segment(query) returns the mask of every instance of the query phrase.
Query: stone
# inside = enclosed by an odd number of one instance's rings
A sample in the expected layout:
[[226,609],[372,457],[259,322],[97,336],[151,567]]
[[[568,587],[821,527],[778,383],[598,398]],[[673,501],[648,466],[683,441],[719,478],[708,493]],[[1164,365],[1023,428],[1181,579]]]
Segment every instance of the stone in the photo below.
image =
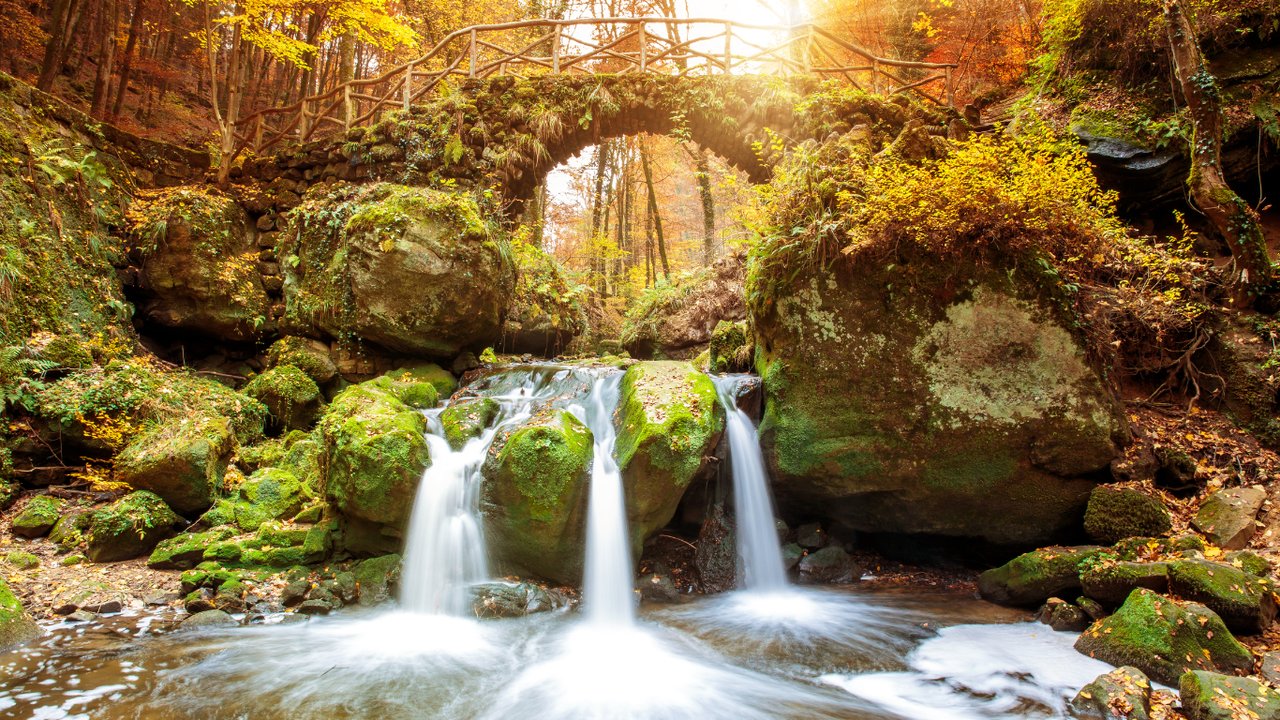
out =
[[21,512],[16,515],[11,522],[11,530],[16,535],[29,538],[41,537],[49,533],[56,524],[61,515],[62,501],[47,495],[39,495],[31,498]]
[[1245,718],[1252,720],[1280,720],[1280,692],[1250,677],[1234,677],[1212,672],[1200,671],[1191,671],[1182,676],[1178,684],[1181,706],[1188,720],[1238,720]]
[[1095,546],[1064,547],[1055,546],[1037,550],[1018,556],[1004,565],[984,572],[979,576],[978,589],[983,599],[1003,605],[1026,606],[1041,603],[1051,597],[1080,588],[1080,566],[1103,552],[1103,548]]
[[1280,651],[1271,651],[1263,654],[1259,664],[1259,674],[1266,680],[1273,685],[1280,685]]
[[372,606],[392,599],[400,579],[402,564],[401,556],[394,553],[361,561],[353,570],[358,590],[357,602],[362,606]]
[[59,606],[53,610],[53,614],[60,616],[67,616],[79,609],[77,605],[73,603],[66,603]]
[[789,572],[796,568],[800,561],[805,555],[805,550],[795,543],[788,543],[782,546],[782,551],[784,566],[785,570]]
[[1211,610],[1197,603],[1172,600],[1146,589],[1135,589],[1122,606],[1112,615],[1095,623],[1076,640],[1075,648],[1082,653],[1117,666],[1129,665],[1140,670],[1153,680],[1168,685],[1175,685],[1186,670],[1251,671],[1253,664],[1252,653],[1236,640],[1219,617]]
[[1167,535],[1172,528],[1169,510],[1159,498],[1133,488],[1099,486],[1091,492],[1085,515],[1084,524],[1085,529],[1091,539],[1102,544],[1113,544],[1126,538],[1138,536],[1146,537]]
[[59,552],[68,552],[82,543],[84,534],[88,530],[92,517],[92,511],[72,511],[63,515],[57,522],[49,533],[48,539],[56,545]]
[[671,577],[670,568],[662,566],[653,571],[640,576],[636,582],[642,599],[646,601],[658,603],[672,603],[680,601],[680,593]]
[[796,531],[796,543],[802,547],[811,550],[818,549],[824,547],[828,544],[828,539],[826,533],[819,523],[808,523],[798,527]]
[[441,413],[440,417],[446,439],[454,450],[459,450],[471,439],[480,436],[494,421],[500,410],[499,404],[490,397],[458,401],[451,404]]
[[231,615],[221,609],[211,609],[192,614],[185,618],[179,625],[180,629],[187,630],[238,626],[239,624]]
[[211,545],[234,536],[235,532],[233,528],[221,528],[213,531],[197,533],[185,533],[160,541],[153,550],[147,562],[148,567],[155,569],[183,570],[195,567],[202,559],[207,548]]
[[79,609],[66,616],[66,620],[69,622],[95,622],[100,618],[94,613],[81,609]]
[[0,650],[6,650],[27,642],[39,636],[41,631],[35,622],[25,610],[21,602],[3,579],[0,579]]
[[627,369],[621,382],[618,409],[615,415],[617,434],[615,453],[623,478],[632,548],[637,556],[642,543],[670,522],[684,493],[694,479],[709,469],[708,457],[712,455],[725,426],[725,418],[714,384],[708,376],[684,362],[638,362]]
[[732,519],[726,511],[723,503],[715,503],[701,526],[695,545],[695,564],[703,593],[719,593],[733,590],[737,584],[737,567],[736,530]]
[[973,538],[1004,545],[1039,545],[1077,528],[1097,475],[1107,469],[1128,436],[1127,422],[1110,387],[1087,357],[1062,287],[1027,269],[934,258],[922,250],[902,247],[898,261],[885,263],[869,257],[828,267],[752,256],[746,292],[757,345],[755,366],[765,385],[765,413],[758,429],[781,510],[836,522],[854,531]]
[[1059,598],[1049,598],[1036,614],[1036,620],[1048,626],[1057,631],[1081,632],[1091,624],[1091,618],[1080,608]]
[[698,355],[711,341],[716,327],[723,321],[732,323],[746,319],[743,287],[745,259],[741,253],[733,253],[718,260],[710,266],[673,281],[665,282],[648,291],[644,302],[633,303],[624,320],[620,340],[630,356],[642,359],[689,359]]
[[150,553],[160,541],[172,535],[174,527],[180,520],[158,495],[144,490],[139,490],[131,493],[93,514],[86,541],[86,554],[92,562],[109,562],[128,559]]
[[332,605],[328,602],[322,599],[309,599],[300,603],[296,608],[296,612],[308,615],[328,615],[333,609]]
[[1244,548],[1255,533],[1257,516],[1266,498],[1266,493],[1261,487],[1251,487],[1226,489],[1212,494],[1203,501],[1193,520],[1194,526],[1208,537],[1210,541],[1226,550],[1239,550]]
[[1100,676],[1080,690],[1071,702],[1071,708],[1080,720],[1146,720],[1150,719],[1151,699],[1151,685],[1146,675],[1136,668],[1126,666],[1118,668]]
[[507,572],[525,574],[576,585],[581,579],[590,476],[594,450],[592,432],[568,411],[551,410],[539,414],[496,439],[484,466],[485,481],[481,501],[490,553]]
[[242,388],[245,394],[263,403],[278,425],[287,429],[306,429],[313,423],[323,407],[323,396],[316,382],[296,366],[286,364],[276,366],[254,377]]
[[1113,606],[1123,603],[1134,588],[1142,587],[1158,592],[1168,591],[1167,563],[1161,562],[1144,563],[1106,559],[1101,559],[1095,562],[1087,563],[1079,576],[1081,589],[1086,596],[1103,603]]
[[179,513],[195,513],[205,510],[213,503],[216,489],[220,487],[227,467],[236,445],[235,436],[231,423],[221,417],[198,414],[191,418],[175,419],[145,432],[129,443],[116,457],[114,466],[117,479],[136,489],[152,491]]
[[[505,242],[486,222],[474,199],[467,193],[381,183],[312,190],[295,212],[279,246],[285,278],[286,317],[290,324],[333,337],[357,337],[393,352],[420,356],[449,357],[497,343],[501,336],[502,320],[515,285],[515,267]],[[318,213],[332,218],[331,222],[307,222]]]
[[28,570],[38,567],[40,563],[39,557],[29,552],[21,551],[12,551],[5,554],[4,561],[11,566],[23,570]]
[[583,301],[585,288],[573,281],[557,259],[532,243],[517,241],[512,243],[518,273],[514,291],[506,314],[499,351],[514,354],[531,353],[543,357],[552,357],[562,352],[574,339],[588,329],[587,313]]
[[338,373],[337,367],[332,358],[327,344],[313,339],[294,336],[286,336],[272,344],[267,353],[268,368],[273,368],[288,365],[298,368],[319,385],[324,385],[335,379]]
[[565,596],[535,583],[488,582],[477,585],[471,589],[473,600],[472,605],[475,616],[479,618],[506,618],[521,617],[533,614],[558,610],[568,607],[569,603]]
[[118,599],[95,604],[88,604],[81,606],[81,609],[90,612],[100,615],[119,613],[123,610],[123,605]]
[[754,345],[750,340],[749,329],[745,321],[732,322],[721,320],[713,330],[710,338],[708,368],[712,373],[742,373],[750,371]]
[[1201,603],[1217,613],[1234,632],[1249,634],[1260,633],[1269,628],[1276,615],[1275,586],[1270,579],[1257,577],[1231,565],[1204,560],[1189,559],[1171,562],[1168,567],[1169,589],[1174,595]]
[[844,549],[837,546],[828,546],[804,556],[798,563],[799,579],[800,584],[844,584],[856,582],[861,578],[862,571]]

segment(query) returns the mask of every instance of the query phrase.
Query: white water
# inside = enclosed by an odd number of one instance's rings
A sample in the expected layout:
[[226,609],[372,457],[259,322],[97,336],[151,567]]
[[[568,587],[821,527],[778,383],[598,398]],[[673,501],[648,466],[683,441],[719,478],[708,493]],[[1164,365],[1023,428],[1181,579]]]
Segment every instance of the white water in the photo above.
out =
[[726,412],[729,446],[735,501],[737,547],[742,575],[741,585],[748,590],[766,593],[784,591],[788,586],[780,544],[778,540],[766,466],[755,428],[749,416],[737,406],[735,394],[742,376],[712,376],[721,402]]
[[589,622],[597,626],[630,627],[635,620],[632,564],[622,479],[614,454],[616,435],[612,416],[618,402],[621,374],[612,373],[597,378],[586,400],[586,406],[576,405],[569,408],[592,432],[594,440],[594,455],[588,511],[584,589],[584,610]]

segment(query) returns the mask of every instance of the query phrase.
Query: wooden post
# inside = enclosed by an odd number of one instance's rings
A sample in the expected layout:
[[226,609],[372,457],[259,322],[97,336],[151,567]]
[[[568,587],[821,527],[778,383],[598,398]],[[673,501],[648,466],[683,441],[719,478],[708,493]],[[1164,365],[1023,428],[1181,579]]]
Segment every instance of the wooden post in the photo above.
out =
[[877,95],[880,91],[880,73],[878,60],[872,58],[872,93]]
[[945,71],[946,90],[946,94],[948,106],[954,108],[956,104],[955,101],[955,93],[953,72],[954,68],[948,66]]
[[351,126],[354,116],[351,95],[351,85],[348,83],[343,86],[343,119],[344,129],[349,130]]
[[642,73],[646,71],[647,67],[647,53],[646,48],[647,42],[647,37],[645,24],[642,20],[639,25],[639,66]]
[[477,57],[477,35],[476,31],[473,27],[470,32],[469,47],[470,60],[469,77],[473,79],[476,77]]
[[554,33],[552,41],[552,72],[557,75],[560,74],[560,47],[561,43],[560,39],[561,29],[559,23],[554,23]]
[[263,129],[263,115],[258,115],[256,119],[252,143],[255,153],[260,151],[262,147]]
[[299,141],[305,142],[310,130],[310,118],[308,112],[308,100],[304,99],[301,103],[300,109],[299,132]]
[[731,41],[733,32],[732,23],[726,21],[725,26],[724,63],[724,71],[726,75],[730,74],[731,64],[732,66]]
[[403,92],[403,111],[409,113],[412,97],[412,85],[414,73],[414,64],[411,60],[407,66]]
[[812,24],[807,26],[807,36],[805,46],[803,52],[803,65],[805,74],[808,75],[812,74],[812,59],[814,43],[814,33]]

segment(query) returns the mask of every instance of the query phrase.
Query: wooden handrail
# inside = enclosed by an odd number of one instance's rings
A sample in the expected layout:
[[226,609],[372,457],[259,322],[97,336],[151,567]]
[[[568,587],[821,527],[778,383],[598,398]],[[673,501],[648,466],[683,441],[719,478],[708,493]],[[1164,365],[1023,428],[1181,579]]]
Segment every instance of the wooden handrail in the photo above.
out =
[[[260,152],[285,141],[305,142],[334,129],[346,129],[375,120],[388,109],[406,109],[451,76],[475,78],[530,71],[564,74],[603,72],[639,72],[679,76],[731,74],[734,69],[758,64],[783,74],[840,77],[856,87],[869,87],[886,95],[909,91],[939,104],[954,103],[953,71],[958,64],[905,61],[883,58],[813,23],[781,27],[716,18],[674,18],[653,16],[530,20],[472,26],[451,32],[422,55],[372,77],[354,79],[286,106],[261,109],[238,120],[235,129],[238,140],[236,155],[248,146]],[[519,40],[514,51],[485,35],[532,28],[541,30],[535,41]],[[617,37],[588,41],[573,36],[572,29],[607,25],[624,27]],[[787,38],[769,47],[741,35],[740,31],[783,31]],[[941,99],[920,89],[934,81],[946,84]],[[936,71],[909,81],[893,70]],[[724,39],[724,48],[702,51],[693,45]],[[853,55],[858,65],[835,59],[840,51]],[[750,49],[749,54],[734,54],[734,44]],[[865,85],[854,78],[856,73],[871,81]],[[679,40],[679,27],[686,27],[685,40]]]

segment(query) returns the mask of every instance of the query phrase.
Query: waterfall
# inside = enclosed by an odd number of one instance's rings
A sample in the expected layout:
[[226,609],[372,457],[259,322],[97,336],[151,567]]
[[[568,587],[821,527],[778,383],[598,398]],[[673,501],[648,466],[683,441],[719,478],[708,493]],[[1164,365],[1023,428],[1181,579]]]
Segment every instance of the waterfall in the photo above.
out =
[[743,376],[713,376],[720,400],[726,412],[729,446],[735,501],[737,548],[743,575],[742,586],[751,591],[773,592],[786,589],[788,584],[776,527],[766,467],[755,428],[749,416],[737,406],[735,394]]
[[618,403],[621,374],[611,373],[597,378],[586,400],[586,408],[576,404],[569,409],[592,431],[594,439],[594,455],[589,500],[584,587],[584,609],[590,624],[627,627],[634,623],[633,573],[623,487],[621,476],[614,454],[616,435],[612,414]]

